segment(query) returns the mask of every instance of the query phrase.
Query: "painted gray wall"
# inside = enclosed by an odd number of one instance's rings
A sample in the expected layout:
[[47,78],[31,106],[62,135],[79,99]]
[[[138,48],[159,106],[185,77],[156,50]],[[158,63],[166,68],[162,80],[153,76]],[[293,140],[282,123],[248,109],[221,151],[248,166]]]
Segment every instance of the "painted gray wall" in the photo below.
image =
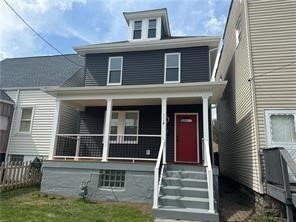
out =
[[[43,168],[43,176],[41,186],[41,192],[62,195],[64,196],[79,197],[81,183],[83,180],[90,181],[88,185],[88,198],[92,200],[114,200],[119,201],[140,202],[138,203],[145,202],[152,203],[153,193],[153,183],[154,163],[147,164],[141,163],[142,164],[128,163],[115,163],[73,162],[69,161],[65,162],[61,161],[45,161]],[[98,178],[100,169],[115,169],[120,170],[124,169],[126,171],[125,176],[125,186],[123,190],[111,190],[98,188]]]
[[181,83],[209,81],[209,65],[208,46],[203,46],[201,47],[196,47],[172,49],[161,50],[141,51],[130,52],[114,53],[90,54],[86,55],[86,69],[85,84],[86,86],[99,85],[101,86],[106,85],[107,81],[108,67],[108,58],[111,56],[123,56],[123,62],[122,85],[152,84],[162,84],[164,81],[164,59],[165,53],[177,52],[181,53]]

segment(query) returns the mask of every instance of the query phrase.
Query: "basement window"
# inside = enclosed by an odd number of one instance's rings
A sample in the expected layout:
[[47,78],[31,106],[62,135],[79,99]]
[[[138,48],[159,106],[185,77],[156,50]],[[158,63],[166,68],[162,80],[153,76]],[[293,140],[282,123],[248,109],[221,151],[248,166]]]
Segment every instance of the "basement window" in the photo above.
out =
[[10,155],[10,162],[23,162],[24,160],[24,155]]
[[100,170],[99,181],[98,185],[99,185],[100,188],[108,188],[123,189],[125,184],[125,171],[123,170]]

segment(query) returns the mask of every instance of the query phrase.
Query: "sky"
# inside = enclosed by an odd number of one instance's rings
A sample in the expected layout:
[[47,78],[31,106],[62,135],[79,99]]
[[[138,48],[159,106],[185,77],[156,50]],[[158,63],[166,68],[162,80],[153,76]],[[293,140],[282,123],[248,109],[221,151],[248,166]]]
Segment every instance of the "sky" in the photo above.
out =
[[[212,35],[222,35],[227,16],[230,0],[6,0],[36,31],[57,48],[65,54],[75,53],[72,47],[96,43],[126,40],[128,37],[127,25],[122,13],[124,12],[162,8],[167,8],[168,12],[171,34],[175,36]],[[0,61],[6,58],[19,57],[24,57],[46,55],[52,55],[59,54],[35,35],[8,7],[3,0],[0,0]]]

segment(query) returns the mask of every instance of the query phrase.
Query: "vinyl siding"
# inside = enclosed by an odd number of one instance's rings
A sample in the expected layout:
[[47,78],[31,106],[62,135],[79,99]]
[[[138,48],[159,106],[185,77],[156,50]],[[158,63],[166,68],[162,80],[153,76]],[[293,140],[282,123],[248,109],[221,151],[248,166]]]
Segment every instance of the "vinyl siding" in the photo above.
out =
[[5,153],[7,148],[7,145],[9,137],[11,122],[13,114],[14,106],[11,104],[6,103],[4,102],[0,102],[0,116],[2,116],[7,117],[8,121],[7,129],[5,130],[0,130],[0,153]]
[[74,108],[68,106],[61,102],[60,109],[60,115],[59,124],[58,133],[63,134],[74,134],[78,133],[79,129],[79,111],[78,111]]
[[208,47],[204,46],[205,47],[197,47],[174,49],[130,52],[116,53],[90,54],[86,56],[86,67],[85,84],[86,86],[99,85],[101,86],[106,85],[108,72],[108,58],[112,56],[123,56],[122,85],[153,84],[160,84],[164,83],[164,57],[165,53],[177,52],[181,52],[181,82],[185,83],[192,82],[209,81],[209,60]]
[[[258,1],[250,0],[248,5],[250,29],[250,35],[252,55],[256,101],[256,112],[258,124],[260,151],[267,147],[266,135],[265,116],[264,117],[265,110],[272,109],[291,109],[296,110],[296,12],[296,1],[292,0],[284,0],[280,1],[274,0],[264,0]],[[295,148],[296,151],[296,143]]]
[[[45,93],[40,90],[20,90],[19,98],[12,124],[12,129],[10,141],[8,145],[8,154],[19,154],[33,156],[48,156],[51,142],[54,119],[54,115],[56,106],[56,102],[55,98]],[[30,106],[34,107],[33,115],[32,128],[31,134],[22,134],[18,133],[20,120],[21,110],[22,106]],[[16,96],[16,91],[5,91],[15,102]]]
[[[217,72],[217,79],[227,80],[228,83],[223,96],[218,105],[218,122],[220,135],[219,136],[219,148],[221,172],[224,175],[231,178],[260,193],[261,178],[260,173],[260,166],[258,154],[258,150],[256,144],[255,125],[253,105],[252,88],[251,83],[248,81],[251,77],[251,69],[250,58],[248,52],[248,46],[246,24],[244,9],[244,1],[233,1],[228,23],[226,29],[224,39],[224,45]],[[239,17],[241,15],[241,24],[242,30],[240,43],[236,49],[235,27]]]

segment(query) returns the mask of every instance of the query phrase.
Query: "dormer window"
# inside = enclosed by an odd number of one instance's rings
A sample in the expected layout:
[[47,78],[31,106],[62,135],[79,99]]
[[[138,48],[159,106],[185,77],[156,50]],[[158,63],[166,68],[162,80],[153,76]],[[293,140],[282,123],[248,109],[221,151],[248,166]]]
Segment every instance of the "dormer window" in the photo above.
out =
[[149,20],[148,33],[148,38],[155,38],[156,36],[156,19],[151,19]]
[[142,21],[135,21],[134,24],[134,26],[133,39],[141,39],[142,37]]

